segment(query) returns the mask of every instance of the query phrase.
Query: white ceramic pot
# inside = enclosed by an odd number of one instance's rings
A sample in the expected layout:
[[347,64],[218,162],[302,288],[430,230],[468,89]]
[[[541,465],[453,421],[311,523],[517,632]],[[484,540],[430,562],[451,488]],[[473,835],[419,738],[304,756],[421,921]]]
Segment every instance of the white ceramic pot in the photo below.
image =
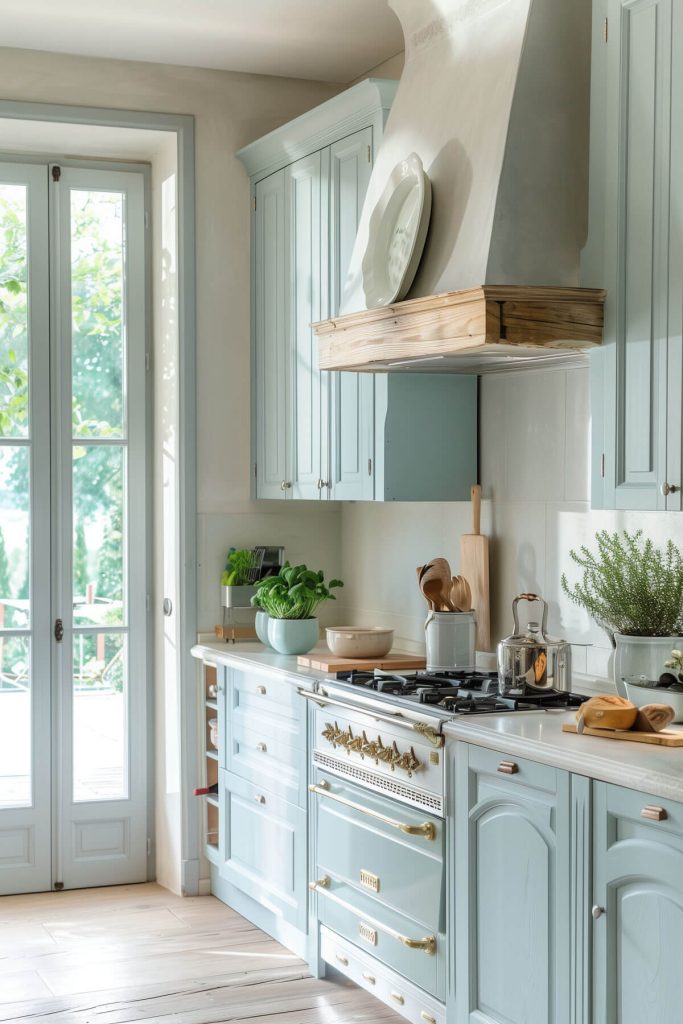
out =
[[255,630],[259,641],[267,647],[270,647],[268,636],[268,626],[270,618],[268,614],[262,610],[257,610],[255,618]]
[[683,693],[663,688],[639,685],[637,679],[627,677],[622,682],[627,699],[638,707],[642,707],[649,704],[661,704],[668,705],[673,708],[675,713],[674,722],[683,722]]
[[672,636],[666,637],[656,637],[634,636],[615,633],[616,650],[614,657],[614,680],[619,696],[626,697],[626,691],[622,681],[624,677],[635,677],[642,676],[655,681],[665,670],[665,662],[670,659],[672,649],[681,647],[681,637]]
[[314,617],[307,619],[283,619],[269,618],[268,625],[268,642],[272,648],[282,654],[295,655],[308,653],[315,646],[319,639],[319,626],[318,619]]

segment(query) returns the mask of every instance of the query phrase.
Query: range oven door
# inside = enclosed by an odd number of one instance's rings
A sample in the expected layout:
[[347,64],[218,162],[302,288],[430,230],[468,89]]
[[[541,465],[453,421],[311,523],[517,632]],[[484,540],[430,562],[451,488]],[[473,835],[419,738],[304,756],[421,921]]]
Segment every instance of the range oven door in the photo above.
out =
[[445,1000],[445,905],[444,822],[418,809],[405,806],[332,775],[319,771],[311,787],[316,831],[315,874],[310,887],[316,895],[318,920],[324,925],[437,998]]

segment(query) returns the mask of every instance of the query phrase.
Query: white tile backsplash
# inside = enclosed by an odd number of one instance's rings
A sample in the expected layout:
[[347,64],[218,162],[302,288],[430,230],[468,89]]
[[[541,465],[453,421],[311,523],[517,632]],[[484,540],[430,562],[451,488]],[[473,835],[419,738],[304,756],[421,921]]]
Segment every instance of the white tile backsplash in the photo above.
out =
[[[683,514],[591,511],[589,501],[590,433],[589,368],[526,370],[484,376],[481,381],[480,416],[480,458],[483,493],[482,531],[490,536],[492,635],[494,641],[512,631],[511,601],[516,594],[526,591],[540,592],[549,603],[550,633],[573,642],[574,671],[608,679],[611,673],[612,653],[607,635],[561,593],[560,578],[565,571],[570,579],[577,574],[568,552],[582,544],[593,546],[596,530],[641,529],[660,546],[670,537],[683,548]],[[393,625],[399,643],[416,650],[422,641],[425,608],[415,581],[415,566],[436,555],[445,555],[457,572],[460,534],[470,530],[468,504],[399,503],[383,504],[362,503],[342,505],[341,574],[346,583],[341,610],[350,623]]]

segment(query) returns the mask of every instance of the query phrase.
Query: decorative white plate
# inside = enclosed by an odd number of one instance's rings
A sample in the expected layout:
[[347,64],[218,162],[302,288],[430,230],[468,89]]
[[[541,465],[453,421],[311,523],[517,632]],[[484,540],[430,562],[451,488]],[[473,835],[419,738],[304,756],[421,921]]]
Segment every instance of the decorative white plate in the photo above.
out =
[[370,218],[368,243],[362,262],[363,286],[367,308],[382,307],[405,297],[415,276],[425,243],[431,210],[431,186],[419,156],[412,153],[392,170],[383,193],[374,208]]

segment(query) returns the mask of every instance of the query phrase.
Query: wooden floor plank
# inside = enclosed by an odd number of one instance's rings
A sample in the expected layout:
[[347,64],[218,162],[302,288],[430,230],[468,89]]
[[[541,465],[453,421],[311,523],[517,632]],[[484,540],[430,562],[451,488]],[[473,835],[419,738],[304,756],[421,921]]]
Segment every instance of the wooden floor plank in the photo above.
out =
[[343,979],[315,980],[308,975],[306,964],[213,897],[180,898],[153,884],[0,898],[0,1023],[5,1024],[398,1024],[403,1019]]

